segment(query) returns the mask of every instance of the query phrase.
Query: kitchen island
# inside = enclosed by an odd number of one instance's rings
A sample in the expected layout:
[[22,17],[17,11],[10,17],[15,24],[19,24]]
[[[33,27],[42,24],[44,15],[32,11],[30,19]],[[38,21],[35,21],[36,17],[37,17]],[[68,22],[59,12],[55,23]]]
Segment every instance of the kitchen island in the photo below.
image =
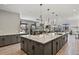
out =
[[55,55],[63,46],[67,41],[68,39],[68,33],[61,33],[61,35],[60,35],[53,33],[45,33],[47,34],[35,35],[21,35],[21,50],[22,50],[28,54],[33,55]]

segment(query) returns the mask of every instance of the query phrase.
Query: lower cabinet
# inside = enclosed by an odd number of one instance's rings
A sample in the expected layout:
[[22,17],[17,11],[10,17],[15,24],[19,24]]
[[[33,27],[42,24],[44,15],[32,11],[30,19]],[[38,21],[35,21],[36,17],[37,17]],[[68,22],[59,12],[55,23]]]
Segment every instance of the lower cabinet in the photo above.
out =
[[56,41],[56,54],[58,52],[60,48],[60,43],[58,38]]
[[59,40],[59,49],[61,49],[63,47],[62,42],[62,37],[60,37]]
[[43,45],[36,42],[34,44],[34,50],[33,51],[34,55],[43,55],[44,54],[44,50],[42,49],[44,49]]
[[5,42],[4,43],[5,39],[2,37],[0,37],[0,46],[3,46]]
[[21,42],[21,38],[20,35],[18,35],[16,36],[17,42]]
[[62,36],[62,46],[64,46],[65,42],[65,36]]
[[23,37],[21,40],[21,49],[26,52],[27,52],[27,44],[25,39]]
[[54,40],[53,41],[53,47],[52,45],[53,49],[53,53],[54,55],[59,51],[60,47],[60,42],[58,38]]
[[26,42],[28,46],[27,47],[28,54],[32,54],[30,55],[34,54],[35,47],[33,43],[35,43],[33,41],[29,40],[26,41]]
[[4,41],[4,45],[7,45],[12,43],[11,39],[12,40],[10,37],[11,36],[5,36],[2,38],[6,39]]
[[18,41],[17,35],[13,35],[9,38],[11,39],[11,43],[17,43]]
[[7,35],[5,36],[0,36],[0,46],[4,46],[15,43],[18,43],[19,41],[20,40],[18,35]]
[[21,47],[21,50],[23,50],[23,46],[24,42],[22,38],[21,41],[21,45],[20,43]]
[[50,42],[44,45],[44,55],[52,55],[53,53],[53,51],[52,42]]

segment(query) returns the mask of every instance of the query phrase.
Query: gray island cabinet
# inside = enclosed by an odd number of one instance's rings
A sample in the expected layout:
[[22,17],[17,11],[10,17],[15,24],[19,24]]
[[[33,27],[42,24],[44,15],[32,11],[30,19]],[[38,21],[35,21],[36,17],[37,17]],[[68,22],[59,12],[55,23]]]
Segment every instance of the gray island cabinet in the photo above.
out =
[[63,35],[54,35],[49,33],[49,34],[35,35],[29,35],[31,36],[27,35],[22,35],[21,38],[21,50],[22,50],[28,54],[33,55],[55,55],[62,47],[67,41],[68,34],[66,33],[61,34]]
[[0,47],[6,46],[12,44],[20,42],[20,35],[18,34],[0,34]]

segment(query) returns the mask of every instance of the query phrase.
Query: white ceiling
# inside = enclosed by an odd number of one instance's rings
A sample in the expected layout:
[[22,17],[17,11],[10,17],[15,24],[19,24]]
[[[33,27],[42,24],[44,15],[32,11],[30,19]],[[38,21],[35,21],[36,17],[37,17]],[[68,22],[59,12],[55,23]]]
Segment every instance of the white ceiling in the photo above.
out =
[[[47,11],[48,7],[50,9],[50,13],[49,13],[51,15],[49,15],[51,19],[54,19],[52,18],[57,19],[67,19],[77,15],[79,15],[79,4],[43,4],[42,8],[43,18],[46,19],[47,15]],[[30,20],[30,19],[34,19],[39,18],[40,14],[40,5],[38,4],[0,4],[0,9],[1,9],[13,12],[20,13],[21,14],[21,18],[26,18]],[[56,12],[54,13],[58,15],[59,16],[55,16],[51,14],[52,12]],[[76,10],[75,11],[75,9],[76,9]]]

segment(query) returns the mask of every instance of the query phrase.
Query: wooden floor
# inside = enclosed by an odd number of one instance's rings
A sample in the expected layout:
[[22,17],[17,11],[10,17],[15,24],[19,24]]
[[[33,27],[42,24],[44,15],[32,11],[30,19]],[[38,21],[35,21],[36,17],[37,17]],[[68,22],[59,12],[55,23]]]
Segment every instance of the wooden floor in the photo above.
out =
[[75,39],[75,35],[71,35],[71,37],[69,34],[68,41],[63,47],[57,54],[58,55],[79,55],[79,39]]
[[0,48],[0,55],[26,55],[20,48],[20,42],[19,44],[15,44],[3,47]]
[[[63,47],[57,54],[58,55],[79,55],[79,39],[75,39],[75,36],[73,35],[71,36],[69,35],[68,41]],[[4,47],[0,47],[0,55],[25,55],[27,54],[23,52],[20,48],[20,43],[18,44],[11,45]]]

